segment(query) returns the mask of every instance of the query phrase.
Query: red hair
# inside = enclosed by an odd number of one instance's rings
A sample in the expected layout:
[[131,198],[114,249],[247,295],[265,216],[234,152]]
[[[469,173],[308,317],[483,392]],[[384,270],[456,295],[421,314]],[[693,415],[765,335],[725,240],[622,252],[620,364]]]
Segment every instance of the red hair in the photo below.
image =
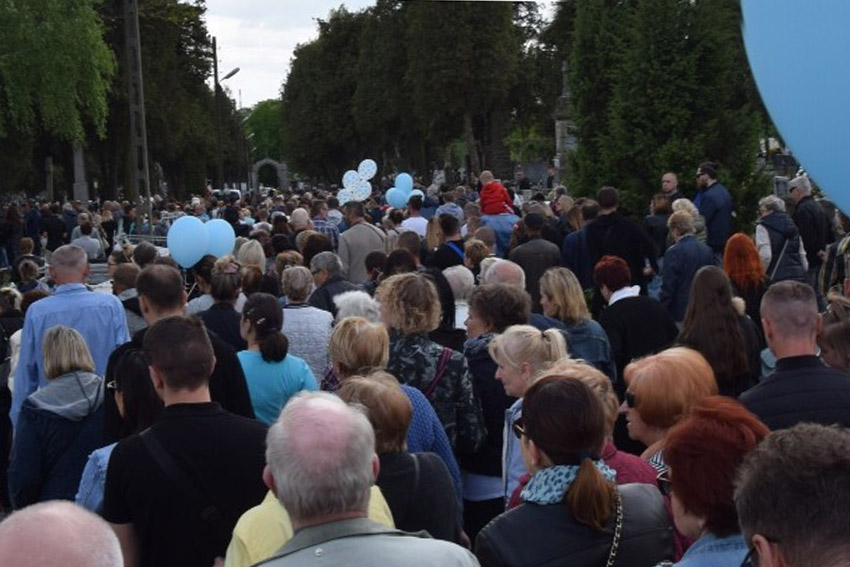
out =
[[615,292],[627,286],[631,283],[631,274],[628,264],[621,257],[610,255],[604,255],[596,264],[593,272],[594,280],[599,287],[606,286],[611,292]]
[[745,456],[754,449],[769,432],[767,426],[735,400],[721,396],[713,396],[704,399],[694,407],[690,416],[671,429],[667,436],[664,451],[665,461],[670,468],[673,492],[689,513],[705,518],[705,528],[719,538],[739,532],[739,525],[733,496],[735,475]]
[[764,283],[765,277],[758,251],[753,241],[748,235],[739,232],[731,236],[726,243],[723,259],[723,270],[738,290],[742,291],[755,288]]

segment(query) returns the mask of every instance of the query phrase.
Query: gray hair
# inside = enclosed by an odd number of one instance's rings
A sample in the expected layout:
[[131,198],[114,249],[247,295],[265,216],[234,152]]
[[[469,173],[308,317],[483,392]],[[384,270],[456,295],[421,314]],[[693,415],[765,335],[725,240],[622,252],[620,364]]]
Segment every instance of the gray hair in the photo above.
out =
[[314,282],[310,270],[302,266],[293,266],[283,270],[281,277],[282,292],[292,301],[300,302],[306,300],[310,295],[314,286]]
[[791,428],[771,433],[746,457],[738,470],[735,485],[734,498],[741,528],[746,542],[758,534],[776,543],[788,565],[846,565],[850,555],[850,519],[847,513],[850,503],[850,433],[845,429],[814,424],[800,424]]
[[497,283],[513,285],[526,290],[526,280],[524,271],[519,265],[509,260],[499,259],[491,265],[483,275],[481,279],[483,284],[499,284]]
[[674,201],[671,205],[671,207],[674,212],[682,210],[690,213],[695,219],[699,216],[699,212],[697,208],[692,201],[686,198],[679,198]]
[[467,267],[460,265],[455,265],[443,270],[443,274],[448,282],[456,301],[468,299],[474,287],[475,283],[474,275]]
[[326,270],[330,276],[336,276],[341,274],[343,267],[341,259],[333,252],[326,251],[318,254],[311,259],[310,264],[310,271],[315,272],[319,270]]
[[[70,502],[60,501],[49,501],[35,504],[15,512],[0,524],[0,556],[12,564],[63,565],[69,567],[123,567],[124,563],[120,543],[114,532],[106,522],[98,516]],[[47,534],[63,533],[66,537],[57,538],[43,537]]]
[[88,263],[88,258],[86,252],[79,246],[72,244],[68,244],[58,248],[52,253],[51,257],[50,266],[58,271],[69,272],[82,275],[86,268]]
[[804,195],[810,195],[812,192],[812,185],[810,179],[805,175],[801,175],[796,177],[789,181],[788,186],[788,191],[790,192],[795,188],[799,189],[803,191]]
[[338,294],[332,299],[337,308],[336,322],[338,322],[348,317],[361,317],[373,323],[381,323],[380,307],[380,303],[364,291],[354,290]]
[[777,196],[773,195],[769,195],[759,200],[758,204],[759,208],[769,212],[780,212],[784,213],[786,210],[785,202]]
[[374,481],[372,464],[375,453],[375,437],[373,429],[364,412],[357,406],[348,406],[335,395],[325,392],[302,392],[293,397],[284,408],[277,421],[268,431],[266,460],[275,482],[277,496],[295,524],[306,520],[317,519],[352,512],[367,512],[370,488]]

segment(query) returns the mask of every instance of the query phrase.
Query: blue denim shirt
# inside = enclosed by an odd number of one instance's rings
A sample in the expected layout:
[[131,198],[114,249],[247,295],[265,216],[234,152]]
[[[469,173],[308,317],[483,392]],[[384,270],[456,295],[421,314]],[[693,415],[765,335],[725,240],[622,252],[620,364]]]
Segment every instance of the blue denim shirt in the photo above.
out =
[[740,533],[721,538],[710,533],[697,539],[685,553],[680,561],[676,563],[676,567],[736,567],[741,564],[748,551],[748,547]]
[[497,255],[502,258],[506,258],[509,248],[514,225],[518,222],[519,217],[513,214],[506,213],[497,215],[482,215],[481,218],[482,225],[493,229],[496,235]]
[[567,343],[568,353],[571,358],[580,359],[595,367],[607,375],[613,383],[617,381],[617,371],[612,350],[606,332],[599,323],[591,319],[585,319],[573,325],[568,325],[557,319],[536,314],[532,314],[529,324],[541,330],[555,328],[561,331]]
[[91,453],[83,471],[78,491],[75,498],[76,504],[98,515],[102,512],[106,475],[110,456],[117,443],[109,445],[96,450]]

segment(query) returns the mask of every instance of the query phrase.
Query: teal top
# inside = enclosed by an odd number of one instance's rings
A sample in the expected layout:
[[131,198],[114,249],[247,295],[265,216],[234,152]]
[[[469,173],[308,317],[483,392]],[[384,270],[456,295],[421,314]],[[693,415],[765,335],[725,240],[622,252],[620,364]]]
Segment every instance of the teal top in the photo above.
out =
[[291,397],[302,390],[314,391],[318,389],[314,375],[304,360],[288,354],[281,362],[265,362],[259,352],[244,350],[237,354],[245,376],[256,419],[266,424],[271,424],[276,421],[281,411]]

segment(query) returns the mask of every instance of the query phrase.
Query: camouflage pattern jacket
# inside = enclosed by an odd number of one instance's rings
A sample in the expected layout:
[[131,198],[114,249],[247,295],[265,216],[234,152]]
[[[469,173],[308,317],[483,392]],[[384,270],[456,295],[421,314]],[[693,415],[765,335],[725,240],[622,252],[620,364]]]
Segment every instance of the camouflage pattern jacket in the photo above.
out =
[[444,371],[437,385],[433,386],[444,348],[428,339],[426,334],[404,335],[391,330],[389,361],[386,369],[402,383],[415,387],[425,394],[444,427],[454,450],[475,451],[481,446],[487,436],[480,403],[472,382],[464,356],[460,353],[446,349],[451,354],[444,366]]

